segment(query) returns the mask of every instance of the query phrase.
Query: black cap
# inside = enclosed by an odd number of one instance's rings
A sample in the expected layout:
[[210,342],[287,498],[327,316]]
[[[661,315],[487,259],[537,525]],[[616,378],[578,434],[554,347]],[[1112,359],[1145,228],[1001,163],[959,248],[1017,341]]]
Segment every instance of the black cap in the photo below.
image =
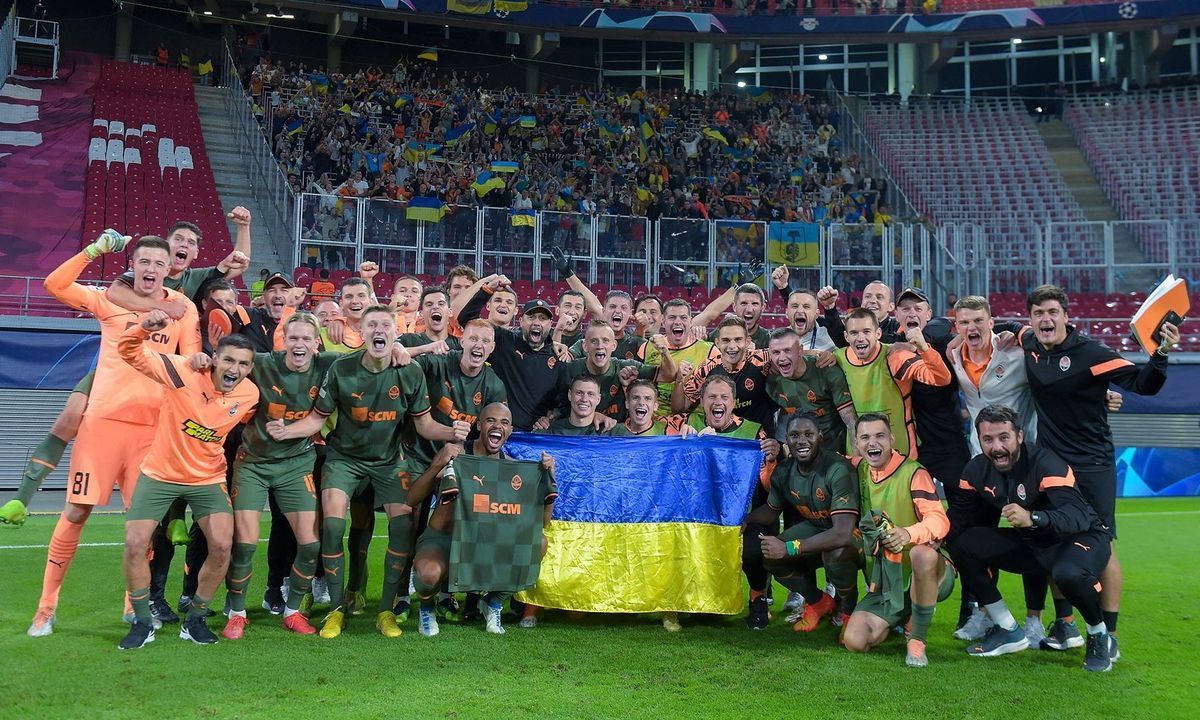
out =
[[898,295],[895,301],[897,305],[907,297],[910,297],[922,302],[928,303],[929,301],[927,295],[922,290],[915,288],[907,287]]
[[293,288],[294,284],[291,278],[287,274],[280,272],[276,272],[267,277],[263,285],[264,290],[274,283],[281,282],[289,288]]
[[544,300],[539,298],[528,301],[524,304],[522,314],[525,315],[538,310],[545,312],[548,317],[553,317],[553,312],[550,305]]

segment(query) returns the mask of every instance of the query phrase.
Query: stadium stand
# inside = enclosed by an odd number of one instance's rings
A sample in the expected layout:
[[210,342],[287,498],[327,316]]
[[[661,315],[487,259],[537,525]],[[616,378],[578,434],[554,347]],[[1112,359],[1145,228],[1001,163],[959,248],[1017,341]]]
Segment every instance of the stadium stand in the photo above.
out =
[[[123,228],[128,235],[163,234],[176,219],[194,221],[204,234],[196,266],[214,265],[227,255],[232,244],[206,154],[189,73],[128,63],[105,61],[94,94],[94,118],[88,148],[87,188],[81,243],[86,244],[106,227]],[[90,279],[111,279],[124,271],[123,259],[106,258],[106,262],[89,265]]]

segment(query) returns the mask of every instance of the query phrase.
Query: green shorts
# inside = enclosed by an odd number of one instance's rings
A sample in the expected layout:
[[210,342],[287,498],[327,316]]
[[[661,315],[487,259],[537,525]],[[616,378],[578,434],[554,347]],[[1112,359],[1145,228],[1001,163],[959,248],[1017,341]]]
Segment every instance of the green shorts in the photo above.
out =
[[418,538],[415,545],[413,555],[414,559],[423,553],[437,553],[447,562],[449,561],[452,538],[451,534],[428,526]]
[[[866,593],[858,602],[855,611],[867,612],[881,618],[887,622],[889,627],[904,624],[911,615],[911,594],[906,590],[904,597],[904,607],[899,615],[887,613],[884,609],[885,605],[883,594],[871,592]],[[938,589],[937,603],[947,599],[952,593],[955,585],[956,571],[950,562],[946,561],[945,570]]]
[[317,508],[317,499],[313,471],[315,452],[308,452],[296,457],[270,461],[250,462],[239,459],[234,464],[230,493],[235,511],[262,511],[267,501],[268,490],[273,493],[282,513],[315,512]]
[[379,506],[406,502],[408,489],[412,479],[408,469],[407,462],[403,459],[394,465],[382,465],[365,463],[330,453],[327,457],[322,470],[321,491],[328,489],[340,489],[352,498],[363,492],[368,486],[374,490],[374,505]]
[[95,375],[95,370],[92,370],[80,379],[76,386],[72,389],[72,393],[78,393],[90,396]]
[[127,521],[146,520],[161,521],[169,508],[176,499],[183,498],[191,508],[194,519],[199,519],[215,513],[233,514],[232,504],[224,482],[198,485],[170,483],[157,480],[142,474],[139,478],[126,517]]

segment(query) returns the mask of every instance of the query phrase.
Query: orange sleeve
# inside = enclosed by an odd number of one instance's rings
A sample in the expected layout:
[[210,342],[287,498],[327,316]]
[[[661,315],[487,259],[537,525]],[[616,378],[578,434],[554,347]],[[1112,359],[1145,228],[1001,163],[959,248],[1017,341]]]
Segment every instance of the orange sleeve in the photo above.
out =
[[907,382],[918,381],[928,385],[939,386],[947,386],[951,381],[951,374],[941,355],[935,348],[929,347],[923,352],[919,354],[904,351],[900,352],[889,352],[888,357],[888,364],[893,376],[899,380]]
[[707,361],[696,369],[684,384],[684,392],[688,402],[694,404],[698,402],[700,398],[700,390],[712,367],[711,361]]
[[184,317],[178,321],[179,327],[177,350],[178,354],[186,358],[203,351],[199,327],[199,316],[194,304],[187,300]]
[[1076,480],[1072,469],[1068,467],[1064,476],[1047,476],[1043,477],[1039,485],[1039,491],[1045,491],[1050,488],[1072,488],[1076,486]]
[[938,495],[931,476],[926,469],[920,468],[914,473],[910,486],[910,490],[914,506],[920,519],[916,524],[906,527],[912,544],[922,544],[944,539],[950,528],[950,523]]
[[283,306],[280,319],[273,333],[273,350],[281,351],[284,350],[284,326],[287,320],[296,313],[296,307],[289,305]]
[[48,275],[44,282],[44,286],[48,293],[63,303],[74,308],[95,313],[95,301],[98,294],[91,291],[76,282],[79,276],[90,261],[86,254],[81,251],[64,262]]
[[144,375],[168,387],[179,388],[185,386],[181,376],[173,363],[172,356],[156,353],[144,344],[150,333],[140,323],[132,326],[122,333],[118,341],[118,353],[123,360]]

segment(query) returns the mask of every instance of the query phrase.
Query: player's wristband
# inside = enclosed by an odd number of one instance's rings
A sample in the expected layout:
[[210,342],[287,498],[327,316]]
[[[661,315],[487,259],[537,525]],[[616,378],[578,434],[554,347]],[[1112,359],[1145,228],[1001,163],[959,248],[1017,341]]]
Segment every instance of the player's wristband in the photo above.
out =
[[792,540],[785,543],[786,552],[789,557],[796,557],[801,555],[801,541],[797,539],[798,540]]

